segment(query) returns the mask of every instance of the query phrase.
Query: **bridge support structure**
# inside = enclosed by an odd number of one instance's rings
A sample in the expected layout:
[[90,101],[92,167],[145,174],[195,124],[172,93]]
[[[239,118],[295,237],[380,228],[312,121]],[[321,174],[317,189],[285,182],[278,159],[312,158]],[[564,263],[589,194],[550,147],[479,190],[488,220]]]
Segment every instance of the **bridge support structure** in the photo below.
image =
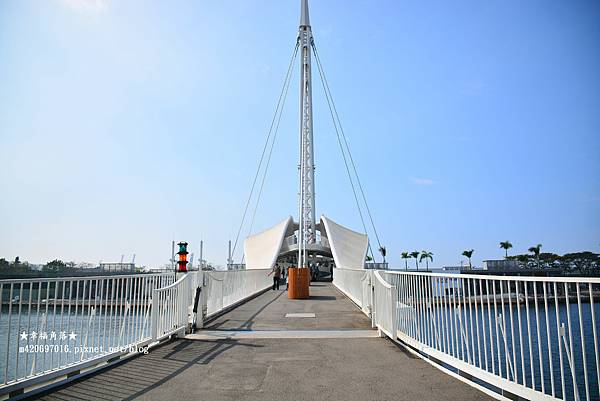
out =
[[303,298],[309,298],[309,282],[303,278],[309,276],[309,257],[306,246],[316,242],[315,205],[315,187],[314,176],[315,166],[314,161],[313,138],[312,94],[311,49],[313,39],[310,25],[307,0],[302,0],[301,9],[301,16],[298,37],[298,41],[300,48],[300,144],[299,163],[299,225],[298,270],[304,269],[308,270],[302,273],[298,272],[291,273],[289,277],[290,288],[292,288],[292,280],[297,291],[291,291],[287,294],[292,300],[296,296]]

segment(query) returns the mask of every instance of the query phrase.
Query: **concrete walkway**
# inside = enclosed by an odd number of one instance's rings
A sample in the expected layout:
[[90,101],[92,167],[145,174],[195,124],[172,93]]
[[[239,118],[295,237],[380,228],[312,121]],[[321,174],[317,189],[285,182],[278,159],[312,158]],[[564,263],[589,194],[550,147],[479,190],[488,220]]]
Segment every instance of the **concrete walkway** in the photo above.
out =
[[[310,289],[310,300],[289,300],[283,284],[281,291],[270,291],[240,306],[205,326],[209,330],[292,330],[296,329],[307,330],[365,329],[371,329],[371,321],[359,310],[354,303],[342,294],[329,283],[314,283]],[[314,318],[285,317],[286,314],[296,314],[298,313],[314,313]]]
[[[289,301],[284,291],[270,291],[241,306],[210,323],[206,329],[188,338],[171,342],[152,351],[147,355],[132,359],[119,365],[65,386],[43,396],[44,400],[111,400],[115,399],[176,400],[456,400],[489,400],[488,396],[430,366],[387,339],[371,337],[370,322],[350,301],[329,284],[318,284],[311,288],[311,300]],[[314,314],[315,317],[284,317],[294,313]],[[224,336],[213,340],[210,336]]]

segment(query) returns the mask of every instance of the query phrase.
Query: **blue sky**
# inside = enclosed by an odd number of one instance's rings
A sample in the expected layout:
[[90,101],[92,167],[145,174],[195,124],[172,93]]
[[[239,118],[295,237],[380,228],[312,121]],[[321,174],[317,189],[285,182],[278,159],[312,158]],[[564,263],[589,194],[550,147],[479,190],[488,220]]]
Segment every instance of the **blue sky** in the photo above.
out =
[[[200,239],[204,239],[206,259],[224,265],[228,238],[234,238],[296,37],[300,6],[298,0],[146,1],[77,0],[1,1],[0,7],[0,256],[40,263],[56,258],[79,261],[113,261],[135,252],[141,265],[156,266],[168,262],[171,240],[187,240],[197,255]],[[581,250],[600,251],[600,3],[593,1],[487,1],[311,0],[310,7],[315,40],[383,243],[393,266],[401,266],[400,251],[432,250],[436,266],[460,263],[462,250],[475,248],[474,261],[503,257],[497,242],[510,239],[519,253],[540,242],[544,250],[560,253]],[[361,226],[320,85],[315,76],[314,120],[317,211],[359,231]],[[297,212],[297,66],[255,226],[262,230]]]

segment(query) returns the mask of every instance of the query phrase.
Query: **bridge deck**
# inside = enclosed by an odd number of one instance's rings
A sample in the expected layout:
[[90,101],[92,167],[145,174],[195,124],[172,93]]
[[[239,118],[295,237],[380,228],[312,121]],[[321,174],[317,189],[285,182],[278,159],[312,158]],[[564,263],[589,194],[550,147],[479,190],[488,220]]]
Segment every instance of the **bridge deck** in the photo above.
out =
[[[488,400],[488,396],[445,374],[385,339],[371,337],[370,322],[351,302],[330,285],[318,284],[311,287],[311,300],[288,301],[285,291],[270,291],[231,311],[209,324],[207,329],[185,339],[173,341],[144,355],[57,389],[42,396],[44,400],[136,399],[159,400],[175,399],[246,400],[326,400],[333,399],[356,400]],[[285,317],[285,313],[314,313],[315,317]],[[210,338],[218,335],[231,338]]]
[[[312,330],[361,329],[371,329],[371,321],[350,300],[334,288],[331,284],[321,283],[313,283],[310,289],[310,300],[288,300],[286,291],[271,291],[238,307],[207,325],[206,329],[211,330],[291,330],[295,329]],[[316,318],[285,318],[286,313],[314,313]],[[281,289],[286,289],[284,284]]]

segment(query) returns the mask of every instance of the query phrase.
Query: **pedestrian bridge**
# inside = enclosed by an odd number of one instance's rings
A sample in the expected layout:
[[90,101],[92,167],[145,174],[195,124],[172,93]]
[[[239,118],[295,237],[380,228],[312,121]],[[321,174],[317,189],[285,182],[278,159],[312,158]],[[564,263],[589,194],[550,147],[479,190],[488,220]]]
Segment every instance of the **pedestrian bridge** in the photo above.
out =
[[[599,400],[598,379],[597,305],[594,300],[600,283],[598,279],[507,277],[334,269],[334,283],[312,283],[310,300],[289,300],[284,289],[272,292],[266,270],[215,272],[191,272],[178,278],[172,274],[1,281],[4,302],[1,326],[7,334],[0,355],[4,359],[2,397],[56,399],[243,399],[247,400],[324,399],[424,399],[463,400],[501,398]],[[32,346],[57,346],[56,352],[22,352],[28,344]],[[76,338],[58,336],[39,338],[42,333],[75,333]]]

